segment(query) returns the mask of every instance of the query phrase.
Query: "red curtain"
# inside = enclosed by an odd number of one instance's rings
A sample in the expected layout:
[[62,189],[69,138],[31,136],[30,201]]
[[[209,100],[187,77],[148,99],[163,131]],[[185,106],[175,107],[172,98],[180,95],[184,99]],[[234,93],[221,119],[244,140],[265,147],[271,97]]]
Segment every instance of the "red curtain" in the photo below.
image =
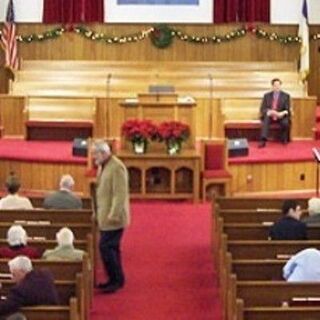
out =
[[270,19],[270,0],[214,0],[214,23],[242,22],[252,22],[256,21],[269,23]]
[[214,23],[221,23],[234,22],[238,21],[238,2],[242,0],[213,0],[214,2]]
[[245,0],[241,3],[239,15],[239,20],[243,22],[264,22],[269,23],[270,21],[270,0]]
[[104,9],[103,0],[44,0],[44,12],[43,23],[73,23],[104,22]]

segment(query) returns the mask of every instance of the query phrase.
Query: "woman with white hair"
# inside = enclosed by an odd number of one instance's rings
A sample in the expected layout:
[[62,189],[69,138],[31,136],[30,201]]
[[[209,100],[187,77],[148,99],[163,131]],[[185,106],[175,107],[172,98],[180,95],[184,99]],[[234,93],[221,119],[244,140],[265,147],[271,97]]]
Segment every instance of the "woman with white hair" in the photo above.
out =
[[74,235],[72,231],[68,228],[64,227],[64,228],[60,229],[58,233],[56,235],[56,239],[58,244],[54,249],[45,251],[42,257],[47,260],[73,260],[77,261],[82,260],[84,252],[83,250],[75,249],[73,244],[74,240]]
[[27,245],[27,234],[24,228],[20,225],[13,225],[8,229],[7,234],[7,238],[8,246],[0,247],[0,258],[13,258],[17,256],[22,255],[26,256],[32,259],[38,259],[41,257],[41,253],[38,249],[31,246]]

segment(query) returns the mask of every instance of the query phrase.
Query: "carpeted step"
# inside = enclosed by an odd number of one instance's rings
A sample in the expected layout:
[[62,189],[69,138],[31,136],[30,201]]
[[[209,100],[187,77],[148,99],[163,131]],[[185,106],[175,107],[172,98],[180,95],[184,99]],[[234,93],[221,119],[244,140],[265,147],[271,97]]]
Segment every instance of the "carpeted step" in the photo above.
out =
[[317,123],[320,122],[320,106],[318,106],[317,105],[315,114],[316,120]]
[[314,128],[312,129],[314,133],[314,139],[316,140],[320,140],[320,119],[316,124]]

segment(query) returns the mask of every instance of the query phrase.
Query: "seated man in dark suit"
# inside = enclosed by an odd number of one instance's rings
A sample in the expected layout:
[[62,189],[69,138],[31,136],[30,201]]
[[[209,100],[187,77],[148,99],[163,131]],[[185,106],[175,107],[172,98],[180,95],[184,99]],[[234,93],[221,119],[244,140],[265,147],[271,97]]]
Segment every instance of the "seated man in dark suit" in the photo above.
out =
[[0,301],[0,318],[2,319],[9,315],[17,312],[20,308],[24,306],[47,305],[58,305],[58,294],[55,287],[52,275],[47,271],[37,270],[33,270],[31,260],[25,256],[19,256],[11,260],[8,263],[13,280],[16,284],[11,288],[6,299]]
[[301,208],[295,200],[285,200],[282,207],[282,212],[284,216],[271,227],[269,234],[269,238],[273,240],[307,240],[307,229],[306,224],[300,221],[302,213]]
[[259,147],[261,148],[266,146],[266,142],[268,138],[270,124],[275,123],[279,123],[281,130],[281,140],[283,144],[287,144],[289,139],[290,123],[290,95],[281,90],[281,85],[282,83],[280,79],[276,78],[271,81],[272,86],[272,90],[264,95],[261,105],[260,110],[261,119],[262,123],[260,140]]

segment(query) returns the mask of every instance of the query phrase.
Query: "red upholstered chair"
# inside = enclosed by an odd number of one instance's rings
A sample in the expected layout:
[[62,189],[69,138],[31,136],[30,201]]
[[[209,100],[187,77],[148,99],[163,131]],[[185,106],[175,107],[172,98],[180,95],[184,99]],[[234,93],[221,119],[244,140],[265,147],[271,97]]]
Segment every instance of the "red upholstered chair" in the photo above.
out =
[[231,175],[228,170],[227,147],[226,140],[211,140],[207,141],[203,141],[202,146],[202,157],[203,161],[202,172],[202,198],[205,202],[208,186],[222,185],[224,190],[223,192],[225,196],[230,195],[230,189]]

